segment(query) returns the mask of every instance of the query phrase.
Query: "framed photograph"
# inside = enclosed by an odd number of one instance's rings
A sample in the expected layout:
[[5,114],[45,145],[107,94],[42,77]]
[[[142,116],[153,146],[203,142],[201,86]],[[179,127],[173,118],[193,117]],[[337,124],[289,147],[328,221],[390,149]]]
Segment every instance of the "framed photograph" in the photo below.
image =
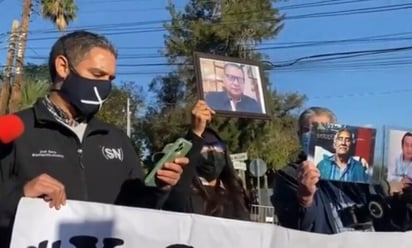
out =
[[385,127],[385,132],[386,137],[385,142],[385,151],[384,162],[386,169],[385,173],[385,177],[389,183],[412,183],[412,128]]
[[262,79],[262,73],[261,66],[254,62],[246,61],[236,58],[200,53],[195,52],[194,57],[199,98],[205,100],[210,107],[218,114],[224,116],[233,117],[254,118],[269,119],[266,87]]
[[376,135],[376,129],[338,124],[314,124],[311,132],[311,136],[308,145],[305,150],[308,155],[308,159],[312,160],[319,170],[321,174],[321,179],[347,182],[368,183],[375,182],[373,166],[374,160],[374,154]]

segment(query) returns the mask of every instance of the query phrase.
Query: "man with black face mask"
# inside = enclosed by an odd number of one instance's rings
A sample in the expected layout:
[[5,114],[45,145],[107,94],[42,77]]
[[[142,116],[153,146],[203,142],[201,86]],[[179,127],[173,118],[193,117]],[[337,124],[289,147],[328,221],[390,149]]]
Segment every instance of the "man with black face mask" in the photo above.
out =
[[216,132],[211,129],[206,127],[207,123],[211,121],[214,111],[204,101],[200,100],[194,107],[192,113],[192,127],[186,137],[194,144],[202,149],[191,152],[189,165],[185,168],[181,179],[178,183],[172,190],[168,199],[163,209],[181,212],[202,214],[212,216],[236,219],[241,220],[249,220],[248,201],[241,181],[235,171],[230,159],[226,145]]
[[140,166],[140,162],[128,137],[115,127],[100,121],[94,117],[110,94],[111,82],[115,76],[116,60],[117,54],[115,48],[105,37],[85,31],[76,31],[61,37],[52,47],[49,60],[50,75],[53,83],[51,92],[44,98],[39,100],[32,108],[16,113],[25,124],[25,133],[13,143],[0,148],[0,235],[3,239],[0,247],[8,247],[7,243],[17,205],[21,197],[42,198],[55,208],[60,209],[69,199],[144,207],[159,208],[167,195],[165,190],[176,184],[182,172],[182,167],[188,163],[188,158],[178,158],[172,163],[167,163],[158,171],[157,176],[160,186],[152,188],[145,187],[143,182],[144,172]]

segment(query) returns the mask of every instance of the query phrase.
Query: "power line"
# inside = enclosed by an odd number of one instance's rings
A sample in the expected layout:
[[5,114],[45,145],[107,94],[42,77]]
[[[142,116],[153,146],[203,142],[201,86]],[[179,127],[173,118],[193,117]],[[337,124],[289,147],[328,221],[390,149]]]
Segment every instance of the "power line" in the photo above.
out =
[[[263,50],[286,49],[308,47],[320,46],[335,45],[362,44],[366,43],[368,44],[380,42],[397,41],[408,41],[412,39],[412,32],[402,32],[398,33],[394,33],[360,37],[332,40],[314,40],[290,42],[270,42],[264,43],[260,45],[256,48],[250,50]],[[117,49],[120,50],[146,50],[150,49],[161,50],[167,47],[155,46],[118,46]],[[157,53],[155,54],[132,54],[128,53],[129,58],[153,58],[157,57],[159,58],[164,57]],[[32,47],[33,49],[40,50],[49,50],[51,47]],[[1,49],[6,49],[6,47],[2,47]],[[125,56],[120,56],[123,58]]]
[[[375,55],[379,55],[393,53],[401,52],[412,51],[412,46],[404,46],[400,47],[394,47],[390,48],[374,49],[360,50],[340,52],[326,53],[316,54],[307,56],[303,56],[298,58],[285,61],[274,62],[268,61],[262,61],[262,64],[266,65],[265,69],[270,70],[277,69],[285,67],[291,67],[300,64],[314,63],[323,62],[327,62],[351,58],[361,57]],[[169,66],[173,66],[190,65],[192,64],[176,63],[137,63],[135,64],[129,63],[127,64],[118,64],[118,67],[148,67]],[[38,59],[47,59],[47,57],[38,57]]]
[[379,63],[373,61],[370,63],[357,63],[335,64],[325,64],[317,66],[316,65],[301,67],[279,68],[268,72],[270,73],[292,73],[314,71],[320,72],[323,71],[330,71],[334,70],[343,71],[380,71],[393,69],[406,68],[410,68],[412,64],[411,60],[407,61],[391,61]]
[[[324,42],[326,43],[320,42],[318,43],[316,42],[299,45],[294,45],[272,46],[267,47],[265,46],[252,49],[250,50],[254,51],[263,51],[279,49],[287,49],[309,47],[321,46],[334,45],[340,45],[340,46],[344,45],[353,44],[353,42],[346,42],[337,40],[333,42]],[[166,57],[157,53],[132,53],[128,52],[124,54],[120,51],[119,59],[123,60],[126,59],[149,59],[164,58]],[[371,40],[359,40],[356,42],[361,44],[365,43],[369,44],[373,42],[392,41],[399,41],[412,40],[412,35],[411,37],[397,38],[390,38]],[[156,49],[158,50],[165,49],[165,47],[117,47],[118,51],[130,50],[128,51],[139,50]],[[31,47],[32,49],[39,50],[49,50],[49,47]],[[36,55],[40,58],[48,59],[46,55],[42,56],[37,53]]]
[[[404,41],[411,40],[412,36],[404,36],[412,34],[412,32],[403,32],[399,33],[394,33],[378,35],[362,37],[351,38],[347,39],[311,41],[288,42],[284,42],[266,43],[261,45],[256,48],[250,50],[262,50],[283,49],[287,49],[299,47],[317,46],[328,45],[340,45],[343,43],[369,43],[373,42],[390,41]],[[164,58],[160,55],[158,53],[154,54],[132,54],[128,53],[128,55],[120,56],[120,58],[125,58],[129,59],[138,58]],[[119,49],[128,49],[133,50],[146,49],[165,49],[165,47],[151,46],[140,47],[136,46],[132,46],[130,47],[119,47]],[[40,47],[34,48],[35,49],[50,49],[47,47]],[[278,46],[267,46],[270,44],[278,44]]]
[[353,44],[360,43],[360,44],[364,43],[368,43],[368,44],[377,42],[400,41],[405,41],[412,40],[412,36],[405,37],[378,38],[368,37],[361,38],[345,39],[334,40],[314,41],[292,42],[287,43],[281,46],[279,42],[277,46],[266,46],[269,44],[264,44],[252,50],[263,50],[286,49],[297,48],[310,47],[321,46],[336,45]]
[[[395,59],[378,61],[372,58],[369,62],[362,62],[352,61],[340,63],[326,63],[320,64],[310,63],[303,65],[288,67],[276,68],[266,71],[271,74],[276,73],[285,73],[289,72],[294,73],[302,71],[328,71],[332,70],[347,71],[357,71],[386,70],[394,68],[410,68],[412,64],[412,59],[408,58],[403,58],[399,59]],[[119,64],[118,75],[160,75],[169,73],[174,71],[174,66],[165,62],[160,64],[151,66],[158,68],[163,66],[165,70],[146,70],[149,68],[144,68],[144,66],[135,66],[132,64]],[[129,70],[126,68],[136,68],[138,67],[142,69],[136,70]],[[46,60],[42,60],[42,63],[46,62]]]
[[[159,27],[151,27],[143,29],[133,29],[132,26],[127,27],[123,28],[115,26],[119,24],[110,24],[110,27],[106,26],[105,30],[114,30],[121,31],[116,34],[125,34],[143,32],[156,32],[164,30],[163,28]],[[354,40],[350,41],[346,40],[339,40],[335,41],[318,41],[306,44],[298,44],[281,47],[282,46],[266,47],[256,48],[256,50],[260,49],[261,50],[266,50],[288,48],[296,47],[313,46],[323,44],[334,44],[332,43],[338,44],[348,42],[354,42]],[[370,39],[364,39],[364,42],[371,42],[372,40],[379,41],[377,40],[383,41],[394,40],[392,41],[410,40],[412,37],[405,37],[401,38],[392,38]],[[163,58],[163,56],[148,54],[150,55],[129,55],[129,57],[123,57],[128,59],[145,58]],[[367,55],[351,54],[347,54],[338,58],[330,58],[326,59],[326,61],[334,60],[338,59],[342,59],[350,57],[366,56]],[[311,63],[325,61],[325,60],[317,59],[319,60],[311,61]],[[141,25],[147,25],[148,22],[152,24],[156,21],[149,21]],[[368,8],[375,11],[379,7],[374,7],[374,9]],[[335,2],[333,1],[319,1],[322,2]],[[123,66],[136,66],[131,64]],[[398,65],[402,65],[400,61],[398,61]],[[363,7],[362,11],[366,10]],[[291,66],[287,66],[288,68],[293,67]],[[55,37],[51,38],[55,40]],[[138,66],[144,66],[143,64]],[[394,6],[393,4],[389,6]],[[165,64],[169,66],[169,64]],[[279,68],[276,69],[279,70]]]
[[378,54],[389,53],[403,51],[412,50],[412,46],[406,46],[404,47],[386,48],[382,49],[378,49],[362,50],[342,52],[329,53],[317,54],[313,55],[305,56],[295,59],[281,62],[277,64],[274,64],[270,62],[269,63],[270,68],[289,67],[298,63],[309,61],[314,62],[323,61],[327,61],[345,58],[364,56]]
[[329,6],[333,6],[345,4],[355,3],[371,1],[372,0],[348,0],[344,1],[330,0],[323,0],[325,1],[321,1],[303,4],[299,4],[289,5],[285,6],[277,7],[277,9],[282,10],[289,10],[305,8],[322,7]]
[[346,98],[351,97],[349,98],[358,97],[373,97],[387,95],[394,95],[403,94],[407,93],[408,94],[412,92],[412,89],[407,89],[392,90],[384,91],[378,91],[358,92],[354,93],[339,95],[335,95],[315,96],[308,96],[309,99],[323,99],[342,98]]
[[[345,10],[321,12],[318,12],[301,15],[297,15],[285,16],[282,20],[289,20],[306,19],[327,17],[344,16],[352,15],[357,14],[362,14],[383,12],[403,10],[410,9],[412,8],[412,3],[407,4],[402,4],[386,5],[375,7],[360,8],[356,8]],[[128,22],[107,24],[103,24],[84,26],[79,26],[75,29],[92,29],[98,31],[115,31],[110,34],[115,35],[117,30],[122,29],[124,30],[119,32],[119,34],[124,34],[124,32],[140,32],[140,29],[129,29],[138,26],[153,24],[164,24],[169,22],[170,20],[165,19],[163,20],[143,21],[137,22]],[[264,22],[278,21],[278,18],[268,18],[266,19],[259,19],[252,21],[248,21],[249,24],[256,24]],[[151,27],[141,30],[144,32],[161,32],[167,30],[163,27]],[[245,21],[228,21],[226,22],[218,22],[212,24],[214,25],[230,25],[243,24]],[[54,29],[45,29],[43,30],[35,30],[29,33],[57,33],[58,31]],[[232,15],[239,16],[239,20],[245,14],[257,13],[262,10],[255,11],[248,11],[240,13],[232,13],[227,15]]]
[[[398,52],[412,50],[412,46],[406,46],[404,47],[399,47],[378,49],[362,50],[342,52],[329,53],[317,54],[306,56],[301,57],[291,60],[286,61],[282,61],[276,64],[269,61],[266,61],[269,66],[267,69],[269,70],[277,68],[285,67],[289,67],[299,63],[326,61],[342,59],[364,56],[379,54]],[[165,66],[174,65],[178,66],[185,65],[190,65],[183,63],[140,63],[138,64],[121,64],[117,66],[122,67],[150,67]]]
[[272,68],[271,73],[282,72],[316,71],[334,70],[345,71],[361,71],[372,70],[385,70],[399,68],[410,68],[412,64],[412,54],[403,52],[403,53],[397,55],[395,54],[373,54],[355,57],[348,58],[344,57],[336,58],[335,60],[327,61],[329,60],[308,61],[304,63],[299,63],[288,67],[284,67]]
[[[373,1],[371,0],[354,0],[338,1],[334,0],[330,1],[331,0],[327,1],[321,1],[310,3],[302,4],[298,4],[283,6],[276,7],[274,8],[281,11],[286,10],[293,10],[305,8],[306,8],[333,6],[346,4],[364,2],[369,1]],[[165,7],[160,8],[160,7],[156,8],[137,8],[117,9],[103,10],[101,11],[120,12],[131,12],[150,11],[154,11],[152,10],[159,11],[167,11]],[[83,13],[99,13],[95,10],[85,10],[87,11],[83,11]],[[185,8],[183,7],[176,7],[179,8]]]
[[360,8],[356,9],[346,10],[333,11],[325,12],[321,12],[308,14],[291,16],[286,16],[285,19],[288,20],[304,19],[311,18],[329,17],[344,16],[348,15],[361,14],[374,13],[391,11],[400,10],[404,10],[412,8],[412,4],[398,4],[394,5],[389,5],[377,7]]
[[[153,24],[163,24],[168,22],[170,20],[156,20],[154,21],[127,22],[120,23],[104,24],[81,26],[76,27],[76,29],[92,29],[98,31],[107,31],[106,35],[116,35],[153,32],[162,32],[166,30],[164,27],[135,28],[138,26]],[[312,13],[303,15],[287,16],[283,19],[287,20],[291,20],[313,18],[337,16],[356,14],[360,14],[382,12],[407,9],[412,8],[412,4],[398,4],[394,5],[387,5],[375,7],[362,8],[358,8],[346,10],[324,12]],[[42,30],[38,30],[30,31],[31,34],[44,33],[42,34],[51,33],[58,33],[58,31],[54,29],[46,29]],[[214,25],[234,25],[244,23],[241,21],[234,21],[232,22],[223,22],[217,23]],[[262,19],[249,22],[250,23],[258,23],[278,20],[279,19]],[[253,13],[259,11],[250,11],[242,13],[233,13],[227,15],[236,15],[240,16],[243,14]],[[55,39],[55,37],[43,37],[41,40]],[[7,35],[7,32],[0,35]],[[323,3],[328,1],[319,1]],[[369,0],[362,0],[367,1]]]

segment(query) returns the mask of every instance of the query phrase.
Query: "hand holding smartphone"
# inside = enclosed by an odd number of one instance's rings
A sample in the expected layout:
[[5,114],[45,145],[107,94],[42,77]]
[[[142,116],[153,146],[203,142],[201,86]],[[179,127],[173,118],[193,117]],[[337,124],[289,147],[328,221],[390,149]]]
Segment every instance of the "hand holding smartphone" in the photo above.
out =
[[162,151],[163,155],[161,159],[156,163],[154,167],[151,171],[146,177],[145,180],[145,184],[146,186],[155,187],[157,186],[156,181],[156,174],[159,169],[163,168],[164,164],[168,162],[172,162],[177,158],[186,156],[192,147],[192,143],[182,138],[178,138],[174,143],[168,144],[166,145]]

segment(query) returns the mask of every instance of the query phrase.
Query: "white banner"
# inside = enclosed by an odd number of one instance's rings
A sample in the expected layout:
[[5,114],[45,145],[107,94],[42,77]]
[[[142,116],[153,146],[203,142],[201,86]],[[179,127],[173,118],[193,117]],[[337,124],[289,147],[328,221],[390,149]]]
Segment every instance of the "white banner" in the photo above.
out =
[[412,241],[412,233],[383,233],[361,232],[349,232],[336,235],[326,235],[314,234],[287,229],[273,225],[247,222],[195,215],[183,214],[156,210],[142,209],[75,201],[68,201],[66,206],[59,210],[50,209],[43,200],[23,198],[19,205],[15,222],[11,247],[16,248],[59,248],[63,247],[92,248],[131,247],[158,248],[188,247],[201,248],[292,248],[304,247],[309,248],[360,247],[364,248],[411,247]]

